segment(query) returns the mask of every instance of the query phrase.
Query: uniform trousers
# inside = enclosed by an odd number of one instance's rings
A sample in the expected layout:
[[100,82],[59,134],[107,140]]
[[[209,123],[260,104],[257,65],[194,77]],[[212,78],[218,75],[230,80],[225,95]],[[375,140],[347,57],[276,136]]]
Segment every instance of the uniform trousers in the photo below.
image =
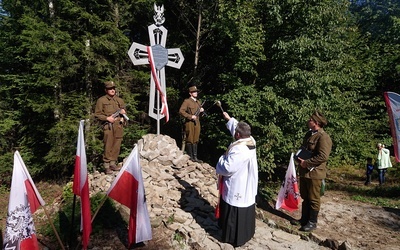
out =
[[103,160],[105,163],[109,163],[111,161],[115,161],[117,162],[120,151],[123,135],[123,124],[119,121],[121,120],[116,120],[113,125],[110,123],[105,125],[103,129],[104,137],[103,136],[104,149]]
[[197,144],[199,140],[200,134],[200,129],[201,127],[200,122],[198,119],[195,124],[193,121],[187,121],[185,124],[186,142],[186,143]]
[[313,179],[302,177],[300,179],[300,194],[303,201],[304,202],[308,203],[309,207],[313,210],[315,211],[319,211],[320,209],[321,203],[320,196],[321,198],[321,193],[322,179]]

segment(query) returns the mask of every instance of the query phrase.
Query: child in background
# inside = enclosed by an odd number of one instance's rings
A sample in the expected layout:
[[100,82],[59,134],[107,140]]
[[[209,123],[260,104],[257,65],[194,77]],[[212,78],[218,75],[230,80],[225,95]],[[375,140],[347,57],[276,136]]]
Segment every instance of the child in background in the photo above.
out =
[[370,157],[367,158],[366,174],[366,178],[365,185],[369,185],[371,182],[371,176],[373,172],[374,166],[372,164],[372,158]]

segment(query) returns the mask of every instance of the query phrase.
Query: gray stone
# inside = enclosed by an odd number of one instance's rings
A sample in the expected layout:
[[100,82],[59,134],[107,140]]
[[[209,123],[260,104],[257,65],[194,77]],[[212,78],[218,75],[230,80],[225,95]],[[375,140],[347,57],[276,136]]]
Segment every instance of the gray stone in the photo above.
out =
[[[137,142],[139,153],[146,198],[152,228],[163,227],[170,233],[170,241],[165,243],[169,245],[171,249],[191,250],[196,249],[222,249],[226,250],[237,249],[272,249],[276,250],[291,249],[323,249],[323,246],[318,246],[317,242],[302,240],[299,235],[290,234],[276,228],[276,224],[267,218],[262,211],[257,211],[257,219],[255,236],[243,246],[235,248],[230,244],[219,242],[217,238],[221,237],[221,231],[214,216],[215,207],[219,198],[219,193],[217,189],[217,177],[214,167],[206,163],[191,162],[188,155],[183,153],[177,146],[175,140],[168,136],[162,135],[146,134]],[[101,192],[106,193],[118,172],[115,171],[112,175],[106,175],[101,172],[96,171],[88,176],[91,195]],[[130,212],[128,208],[115,202],[116,207],[124,219],[128,220]],[[348,243],[343,242],[340,249],[352,249]],[[320,240],[317,235],[310,234],[310,238],[316,241]]]

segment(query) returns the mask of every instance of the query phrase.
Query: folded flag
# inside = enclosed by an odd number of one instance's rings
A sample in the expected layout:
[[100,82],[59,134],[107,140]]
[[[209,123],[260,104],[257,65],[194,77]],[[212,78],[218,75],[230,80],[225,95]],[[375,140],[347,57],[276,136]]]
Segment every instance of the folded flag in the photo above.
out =
[[289,164],[286,172],[285,179],[282,185],[278,194],[278,198],[277,199],[275,208],[277,209],[281,208],[286,210],[289,211],[293,211],[298,209],[298,206],[300,202],[300,195],[299,190],[294,163],[294,154],[292,153],[291,155]]

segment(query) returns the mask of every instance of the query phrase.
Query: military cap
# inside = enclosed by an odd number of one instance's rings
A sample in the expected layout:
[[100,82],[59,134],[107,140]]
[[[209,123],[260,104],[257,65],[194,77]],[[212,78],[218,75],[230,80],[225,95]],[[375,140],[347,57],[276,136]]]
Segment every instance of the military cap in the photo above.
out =
[[106,81],[104,84],[104,85],[106,89],[115,88],[115,83],[112,81]]
[[328,123],[328,122],[324,115],[321,113],[317,111],[315,111],[311,116],[311,118],[315,121],[322,127],[326,126]]
[[193,86],[189,87],[189,92],[198,92],[199,91],[196,86]]

